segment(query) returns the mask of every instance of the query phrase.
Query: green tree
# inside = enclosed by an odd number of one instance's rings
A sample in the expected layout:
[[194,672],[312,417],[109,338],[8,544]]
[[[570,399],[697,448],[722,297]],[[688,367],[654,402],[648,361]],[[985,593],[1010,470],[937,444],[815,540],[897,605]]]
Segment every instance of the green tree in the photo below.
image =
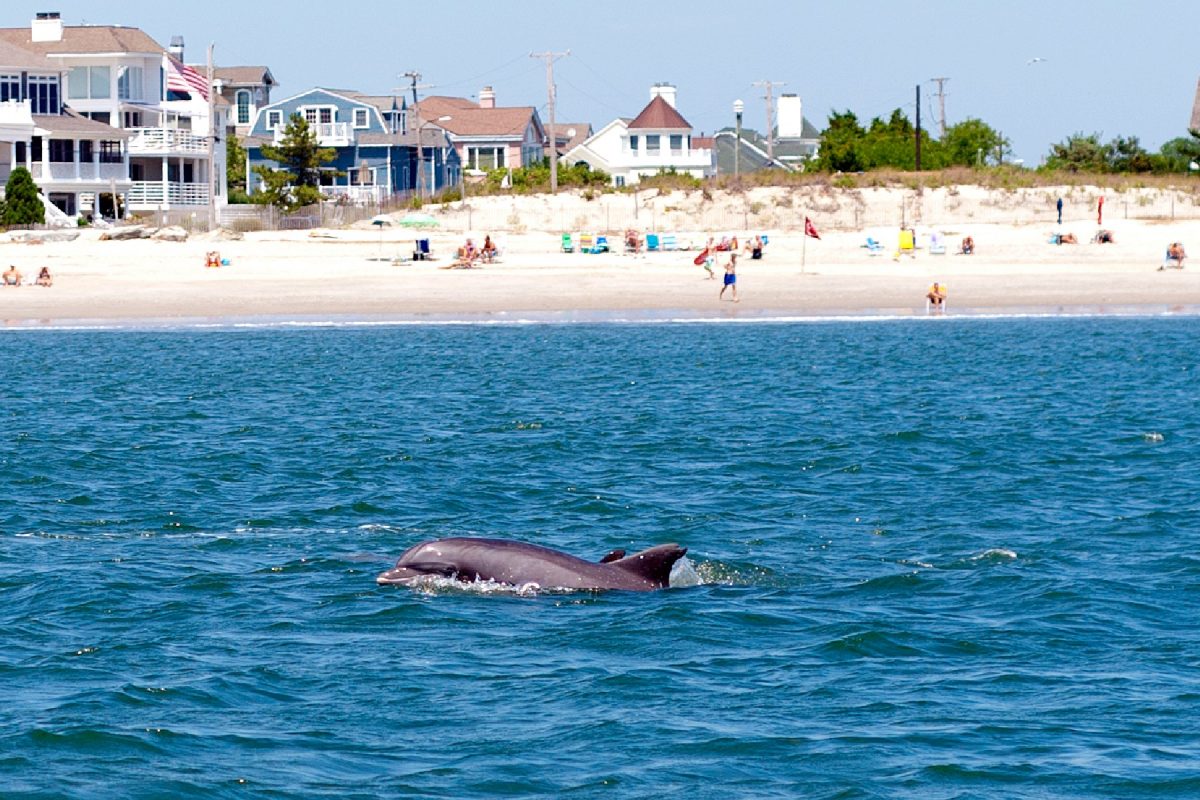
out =
[[977,118],[969,118],[947,128],[945,135],[941,141],[943,157],[947,166],[983,166],[990,163],[996,163],[999,148],[1007,146],[1008,142],[993,128]]
[[865,167],[860,152],[865,133],[854,113],[847,110],[841,113],[833,112],[830,116],[827,127],[820,134],[818,169],[829,171],[854,172],[862,171]]
[[278,145],[262,145],[260,149],[265,158],[278,164],[279,168],[256,166],[253,171],[264,181],[261,201],[275,206],[286,212],[319,202],[321,196],[319,188],[321,171],[321,166],[336,159],[337,155],[335,148],[322,148],[318,146],[316,134],[300,114],[293,114]]
[[1138,137],[1116,137],[1106,147],[1107,170],[1116,173],[1142,173],[1152,171],[1154,164],[1150,155],[1140,144]]
[[246,192],[246,151],[239,143],[236,136],[228,136],[226,142],[226,167],[228,191],[231,201],[235,196],[244,197]]
[[38,195],[36,186],[29,171],[24,167],[18,166],[11,171],[5,187],[5,200],[0,221],[5,225],[18,225],[45,224],[45,209]]
[[1063,142],[1051,146],[1051,151],[1044,165],[1045,170],[1064,170],[1072,172],[1104,172],[1108,165],[1108,154],[1106,148],[1101,144],[1099,134],[1084,135],[1080,131]]
[[1187,137],[1178,137],[1163,144],[1158,155],[1159,159],[1159,167],[1161,171],[1183,173],[1192,171],[1190,165],[1194,163],[1200,164],[1200,130],[1192,130]]

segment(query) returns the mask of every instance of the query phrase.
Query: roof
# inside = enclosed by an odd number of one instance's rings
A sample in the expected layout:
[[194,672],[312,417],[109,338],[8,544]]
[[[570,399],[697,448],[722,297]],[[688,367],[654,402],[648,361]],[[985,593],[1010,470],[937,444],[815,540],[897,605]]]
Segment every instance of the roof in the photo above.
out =
[[682,115],[665,100],[660,96],[655,96],[642,111],[629,125],[629,129],[681,129],[690,130],[692,127]]
[[359,93],[348,93],[348,97],[355,100],[372,105],[382,112],[390,112],[394,110],[402,110],[405,106],[405,102],[403,97],[394,95],[370,95]]
[[1189,128],[1190,131],[1200,130],[1200,81],[1198,79],[1196,95],[1191,117],[1191,122]]
[[556,123],[552,126],[545,126],[553,131],[555,140],[559,147],[560,151],[564,153],[576,147],[592,135],[592,128],[590,123]]
[[92,135],[109,139],[127,139],[131,137],[130,131],[114,128],[107,124],[84,117],[73,111],[67,110],[63,115],[42,115],[36,114],[32,116],[35,127],[49,131],[53,134],[75,134]]
[[691,143],[692,149],[713,149],[715,142],[714,137],[693,137]]
[[49,71],[54,69],[42,55],[34,53],[22,47],[4,40],[0,40],[0,67],[27,69],[44,69]]
[[[268,68],[264,66],[234,66],[230,67],[214,67],[214,77],[229,85],[278,85],[276,81]],[[198,70],[203,67],[194,65]]]
[[0,28],[0,39],[40,55],[87,53],[147,53],[164,52],[164,48],[140,29],[121,26],[63,26],[63,40],[48,42],[33,42],[31,28]]
[[532,106],[482,108],[468,100],[456,98],[427,98],[420,101],[417,107],[417,117],[423,121],[432,122],[443,116],[449,116],[448,121],[436,122],[438,126],[457,136],[499,137],[522,136],[527,127],[535,121],[535,110]]

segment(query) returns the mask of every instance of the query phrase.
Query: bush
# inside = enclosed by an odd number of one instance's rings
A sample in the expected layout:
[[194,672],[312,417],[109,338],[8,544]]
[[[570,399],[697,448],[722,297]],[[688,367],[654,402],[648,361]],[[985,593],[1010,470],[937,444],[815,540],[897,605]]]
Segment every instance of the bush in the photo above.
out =
[[36,186],[29,171],[24,167],[16,167],[11,172],[5,188],[5,202],[0,220],[4,225],[13,226],[37,224],[45,224],[45,209],[38,195]]

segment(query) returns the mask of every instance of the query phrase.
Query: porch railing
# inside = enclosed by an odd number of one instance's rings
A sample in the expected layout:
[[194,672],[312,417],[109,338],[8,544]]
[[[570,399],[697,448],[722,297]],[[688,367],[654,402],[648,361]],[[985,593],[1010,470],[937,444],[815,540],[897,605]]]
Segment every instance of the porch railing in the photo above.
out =
[[147,208],[189,206],[206,206],[209,200],[207,183],[162,182],[156,181],[134,181],[127,195],[127,200],[131,207]]
[[201,155],[207,153],[207,138],[185,130],[165,128],[135,128],[133,137],[128,146],[130,155],[167,154],[186,154]]

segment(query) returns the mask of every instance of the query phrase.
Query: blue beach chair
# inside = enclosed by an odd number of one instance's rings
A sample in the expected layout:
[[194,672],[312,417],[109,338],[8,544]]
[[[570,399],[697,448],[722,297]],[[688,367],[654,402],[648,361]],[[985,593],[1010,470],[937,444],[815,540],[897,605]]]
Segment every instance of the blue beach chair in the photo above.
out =
[[872,237],[868,236],[863,247],[867,248],[869,255],[882,255],[885,249],[883,245]]
[[667,234],[662,237],[662,250],[667,251],[673,251],[678,249],[676,238],[675,234]]
[[594,254],[607,253],[610,249],[606,235],[598,235],[593,246],[589,252]]
[[658,251],[660,244],[659,238],[657,234],[646,234],[646,251]]

